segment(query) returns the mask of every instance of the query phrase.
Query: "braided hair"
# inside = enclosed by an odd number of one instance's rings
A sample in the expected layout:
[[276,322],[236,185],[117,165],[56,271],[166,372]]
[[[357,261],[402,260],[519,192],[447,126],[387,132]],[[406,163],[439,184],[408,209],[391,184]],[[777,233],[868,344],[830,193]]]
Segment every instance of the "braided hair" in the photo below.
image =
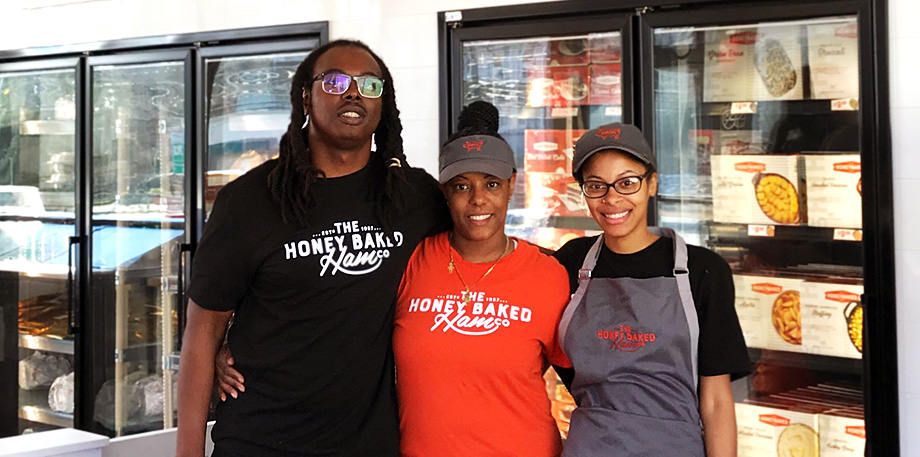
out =
[[498,133],[499,125],[499,111],[495,106],[488,102],[479,100],[471,103],[462,109],[459,117],[457,131],[445,143],[449,143],[461,137],[473,135],[483,135],[492,136],[504,140],[504,138]]
[[[406,161],[401,134],[402,127],[396,102],[392,75],[380,57],[362,42],[354,40],[334,40],[312,51],[298,67],[293,77],[290,96],[291,108],[291,119],[286,133],[281,137],[278,163],[270,173],[267,182],[272,198],[280,206],[282,221],[308,226],[307,212],[315,203],[310,190],[313,183],[325,177],[324,172],[313,165],[309,152],[308,129],[304,127],[306,120],[303,103],[303,91],[309,92],[315,75],[315,66],[318,59],[329,50],[340,47],[349,47],[362,49],[371,55],[381,69],[384,84],[380,122],[374,132],[374,141],[379,159],[375,161],[372,154],[372,173],[376,178],[372,186],[371,197],[374,201],[375,214],[382,222],[386,231],[390,221],[405,208],[409,184],[405,175]],[[394,163],[398,166],[386,166]]]

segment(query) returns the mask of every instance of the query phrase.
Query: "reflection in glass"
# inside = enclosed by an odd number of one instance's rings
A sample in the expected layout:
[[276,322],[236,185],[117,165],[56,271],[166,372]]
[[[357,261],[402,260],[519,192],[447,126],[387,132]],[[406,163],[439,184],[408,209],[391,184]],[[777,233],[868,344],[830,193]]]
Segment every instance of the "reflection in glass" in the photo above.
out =
[[[16,329],[0,326],[0,359],[17,360],[19,373],[0,373],[0,389],[15,408],[16,417],[3,417],[0,423],[14,425],[0,430],[0,436],[73,425],[73,395],[57,398],[52,392],[60,392],[61,386],[73,386],[73,341],[67,325],[69,301],[67,276],[69,237],[74,235],[74,225],[75,71],[69,69],[0,74],[0,290],[0,315],[18,316]],[[3,408],[4,415],[15,410]],[[7,385],[6,380],[12,380],[14,385]]]
[[114,358],[105,361],[105,383],[96,387],[95,420],[114,435],[119,435],[173,426],[175,406],[175,372],[169,364],[169,357],[176,349],[178,251],[185,231],[185,66],[180,61],[150,64],[95,67],[93,74],[93,150],[92,190],[93,305],[106,322],[104,326],[114,344]]
[[299,64],[306,57],[306,53],[285,53],[268,55],[210,59],[206,61],[208,77],[208,141],[205,202],[207,215],[220,188],[234,179],[277,155],[280,138],[287,128],[290,118],[290,100],[291,80]]

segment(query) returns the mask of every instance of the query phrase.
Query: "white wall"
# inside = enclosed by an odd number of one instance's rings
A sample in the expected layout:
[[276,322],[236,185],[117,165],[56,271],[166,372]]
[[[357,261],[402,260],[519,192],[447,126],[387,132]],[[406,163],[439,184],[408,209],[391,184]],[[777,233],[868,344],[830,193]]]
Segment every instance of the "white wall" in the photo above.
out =
[[[350,0],[324,1],[308,0],[24,0],[18,1],[0,0],[0,48],[7,49],[165,34],[329,20],[331,38],[357,38],[365,41],[381,55],[393,72],[405,130],[404,134],[410,163],[436,171],[438,143],[438,64],[436,15],[437,11],[542,1],[546,0]],[[913,0],[889,0],[890,15],[892,134],[893,138],[898,318],[898,338],[902,457],[920,457],[920,382],[920,363],[915,362],[913,353],[920,345],[920,239],[920,211],[916,206],[916,196],[920,194],[920,153],[911,147],[916,140],[910,133],[920,118],[920,86],[916,82],[920,67],[916,54],[920,46],[920,29],[914,22],[920,15],[920,2]],[[43,8],[23,9],[49,4],[65,4]]]
[[920,193],[920,152],[916,148],[916,140],[912,133],[920,117],[920,86],[916,83],[920,65],[916,53],[920,46],[920,30],[915,22],[920,16],[920,3],[915,0],[889,0],[889,31],[892,137],[893,152],[896,246],[895,257],[897,280],[899,379],[901,448],[903,457],[920,457],[920,383],[920,363],[917,363],[916,352],[920,346],[920,263],[920,215],[917,205],[917,197]]

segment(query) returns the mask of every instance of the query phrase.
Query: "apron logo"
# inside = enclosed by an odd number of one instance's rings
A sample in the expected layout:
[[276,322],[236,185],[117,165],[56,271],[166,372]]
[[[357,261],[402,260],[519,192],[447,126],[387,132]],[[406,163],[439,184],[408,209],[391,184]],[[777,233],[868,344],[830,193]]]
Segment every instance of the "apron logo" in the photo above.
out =
[[629,353],[635,352],[656,340],[656,335],[653,333],[646,333],[640,332],[627,325],[620,325],[614,330],[599,330],[597,333],[597,338],[602,340],[609,341],[610,349],[616,350]]

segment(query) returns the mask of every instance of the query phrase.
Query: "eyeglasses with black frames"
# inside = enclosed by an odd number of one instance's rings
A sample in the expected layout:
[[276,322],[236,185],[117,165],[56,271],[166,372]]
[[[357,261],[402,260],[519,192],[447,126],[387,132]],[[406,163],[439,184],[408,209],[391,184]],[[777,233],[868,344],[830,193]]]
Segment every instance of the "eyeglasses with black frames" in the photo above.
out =
[[331,71],[322,73],[314,77],[313,81],[322,80],[322,90],[326,93],[332,95],[340,95],[345,93],[349,88],[353,79],[357,84],[358,93],[363,97],[368,98],[378,98],[382,96],[384,85],[384,80],[378,77],[369,75],[359,76],[352,76],[336,71]]
[[641,189],[642,183],[649,175],[649,172],[644,175],[638,176],[629,176],[621,178],[611,183],[598,180],[586,180],[581,185],[582,192],[588,198],[595,199],[605,197],[611,188],[621,195],[631,195],[636,193]]

